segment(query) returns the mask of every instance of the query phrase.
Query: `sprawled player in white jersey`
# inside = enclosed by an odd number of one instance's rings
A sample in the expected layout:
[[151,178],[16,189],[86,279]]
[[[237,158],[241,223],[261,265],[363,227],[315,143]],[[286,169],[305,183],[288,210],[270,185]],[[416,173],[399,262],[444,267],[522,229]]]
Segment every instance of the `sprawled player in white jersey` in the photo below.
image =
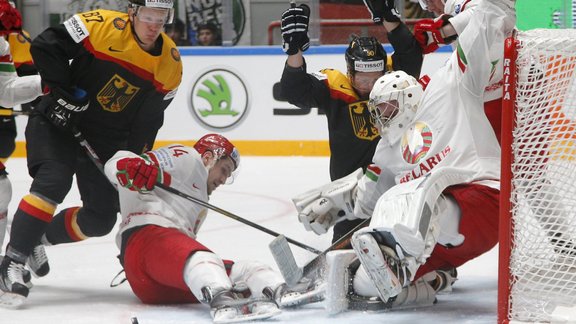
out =
[[[7,1],[1,0],[0,5],[0,106],[5,107],[10,107],[31,101],[43,94],[40,76],[36,75],[30,76],[18,77],[12,58],[8,41],[4,38],[7,34],[21,32],[21,17],[19,12]],[[7,224],[7,210],[12,194],[11,185],[5,170],[4,164],[0,162],[0,250],[3,245]]]
[[367,302],[378,296],[384,308],[395,308],[431,305],[435,302],[435,290],[423,275],[435,270],[457,267],[493,248],[498,241],[498,227],[500,152],[498,142],[483,109],[483,92],[490,79],[492,61],[502,59],[504,39],[513,29],[515,22],[514,1],[496,0],[484,0],[478,2],[478,10],[460,36],[458,47],[446,64],[436,72],[425,90],[415,79],[400,71],[384,75],[376,83],[370,95],[369,107],[382,136],[373,159],[374,163],[364,175],[358,172],[308,193],[314,200],[301,196],[295,201],[300,211],[299,217],[306,227],[319,233],[343,219],[371,217],[370,225],[354,234],[352,238],[353,250],[330,252],[327,257],[328,269],[327,306],[334,312],[349,308],[350,303],[365,297]]
[[[438,16],[434,19],[422,19],[415,26],[414,31],[415,37],[420,43],[425,54],[435,51],[439,46],[439,44],[451,44],[456,50],[458,36],[463,32],[473,16],[479,2],[478,0],[419,0],[421,7],[425,10],[429,10]],[[502,59],[498,58],[492,62],[490,79],[484,93],[484,106],[485,112],[493,128],[499,142],[500,142],[501,124],[501,112],[503,87],[503,70]]]
[[203,302],[209,305],[215,323],[227,323],[267,318],[279,314],[281,306],[295,306],[322,298],[323,291],[310,282],[302,282],[300,287],[288,289],[279,273],[262,263],[254,261],[235,262],[222,259],[208,248],[196,240],[196,236],[207,215],[206,207],[175,194],[155,187],[157,181],[205,203],[217,187],[233,179],[240,163],[240,156],[235,146],[220,134],[209,134],[204,136],[192,147],[175,144],[157,149],[139,156],[128,151],[119,151],[105,164],[105,171],[109,179],[118,187],[122,220],[117,238],[117,243],[121,251],[120,259],[124,267],[127,279],[135,295],[143,302],[149,304],[193,303]]

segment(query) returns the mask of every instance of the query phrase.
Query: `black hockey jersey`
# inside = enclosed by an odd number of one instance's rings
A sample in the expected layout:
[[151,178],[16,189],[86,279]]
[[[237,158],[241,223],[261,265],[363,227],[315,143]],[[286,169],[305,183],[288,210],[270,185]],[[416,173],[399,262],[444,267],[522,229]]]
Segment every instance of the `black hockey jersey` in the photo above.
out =
[[104,10],[97,10],[76,14],[58,26],[46,30],[33,41],[31,50],[34,62],[43,80],[51,87],[59,87],[65,89],[76,87],[86,90],[90,98],[90,105],[79,121],[78,127],[104,161],[121,149],[139,153],[152,148],[157,133],[163,122],[163,113],[174,97],[182,77],[182,66],[179,52],[173,41],[162,32],[157,42],[155,53],[151,54],[141,49],[134,37],[130,21],[126,13]]
[[[301,68],[292,68],[286,65],[282,76],[281,83],[282,94],[287,98],[289,102],[301,108],[308,108],[317,107],[325,112],[328,120],[330,155],[330,176],[333,181],[349,174],[361,167],[365,169],[372,161],[376,146],[380,138],[377,130],[373,124],[367,106],[367,100],[361,100],[354,90],[347,76],[340,72],[332,69],[324,69],[318,73],[308,74],[305,65]],[[423,59],[422,51],[412,34],[405,25],[401,24],[393,31],[388,33],[388,37],[395,50],[392,56],[392,62],[387,64],[388,69],[402,70],[418,78],[422,67]]]

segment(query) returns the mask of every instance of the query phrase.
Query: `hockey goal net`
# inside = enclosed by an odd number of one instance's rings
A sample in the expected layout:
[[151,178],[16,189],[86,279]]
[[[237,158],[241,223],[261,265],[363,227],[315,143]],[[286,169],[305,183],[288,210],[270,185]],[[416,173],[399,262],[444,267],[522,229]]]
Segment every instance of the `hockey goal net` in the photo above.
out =
[[498,322],[502,323],[563,321],[564,317],[571,316],[572,322],[576,320],[576,234],[576,30],[553,30],[538,29],[517,33],[514,37],[507,39],[505,44],[502,152],[500,245]]

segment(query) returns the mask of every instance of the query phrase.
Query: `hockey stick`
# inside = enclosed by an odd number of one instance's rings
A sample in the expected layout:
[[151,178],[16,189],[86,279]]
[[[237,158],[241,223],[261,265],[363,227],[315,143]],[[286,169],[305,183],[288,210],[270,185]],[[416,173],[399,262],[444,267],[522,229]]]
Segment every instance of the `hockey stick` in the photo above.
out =
[[29,114],[30,113],[25,111],[21,111],[5,108],[0,108],[0,116],[28,116]]
[[74,136],[77,140],[81,147],[83,147],[87,154],[90,159],[104,176],[108,179],[106,175],[104,170],[104,166],[97,154],[92,147],[83,136],[80,130],[79,131],[76,127],[72,127],[72,132]]
[[[155,186],[193,202],[198,204],[203,207],[207,208],[252,227],[260,230],[276,237],[282,235],[276,232],[275,232],[227,211],[192,196],[186,194],[176,189],[158,182],[155,185]],[[99,170],[105,175],[103,163],[102,163],[97,154],[78,129],[74,127],[72,131],[79,144],[84,148],[89,157]],[[323,253],[318,250],[297,241],[287,238],[284,239],[295,245],[313,253],[318,254]]]
[[371,218],[367,218],[335,242],[329,247],[314,258],[302,267],[298,266],[291,250],[285,237],[279,236],[270,243],[269,247],[278,266],[280,271],[286,282],[291,287],[295,285],[304,277],[317,272],[325,262],[325,258],[327,253],[333,250],[341,249],[349,243],[352,236],[356,231],[368,225]]
[[223,215],[238,221],[255,228],[266,233],[276,237],[283,237],[285,241],[289,242],[310,252],[317,254],[321,254],[322,252],[314,248],[289,238],[288,238],[281,234],[273,231],[269,229],[247,220],[230,212],[215,206],[209,203],[195,197],[186,194],[174,188],[165,185],[161,183],[157,182],[155,187],[160,187],[162,189],[198,204],[203,207],[210,209]]

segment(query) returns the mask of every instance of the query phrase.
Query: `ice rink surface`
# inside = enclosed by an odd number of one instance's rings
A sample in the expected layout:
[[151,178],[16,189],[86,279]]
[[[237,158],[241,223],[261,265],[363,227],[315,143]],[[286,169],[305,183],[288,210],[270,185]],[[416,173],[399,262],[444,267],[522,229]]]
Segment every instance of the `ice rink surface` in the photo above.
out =
[[[111,289],[110,281],[122,269],[116,257],[118,253],[114,232],[104,237],[90,239],[80,243],[47,247],[51,271],[45,278],[33,279],[34,286],[25,305],[19,309],[0,309],[0,324],[54,324],[67,323],[130,324],[132,317],[137,317],[140,324],[155,323],[159,324],[180,323],[212,323],[207,306],[200,305],[156,306],[143,305],[132,293],[127,283]],[[328,170],[328,158],[298,157],[242,157],[240,172],[234,184],[220,187],[211,197],[210,203],[260,225],[321,250],[329,246],[331,234],[320,236],[305,231],[297,220],[296,211],[289,198],[329,181]],[[274,323],[428,323],[495,323],[497,298],[497,250],[493,249],[487,254],[462,266],[459,270],[459,278],[451,295],[439,295],[437,305],[426,308],[388,312],[346,312],[331,317],[325,311],[321,302],[298,309],[284,310],[282,314],[269,320]],[[267,245],[274,237],[239,222],[211,211],[197,239],[227,260],[254,259],[264,261],[276,267]],[[31,180],[27,173],[25,158],[13,158],[6,163],[13,189],[13,197],[9,212],[9,225],[21,197],[28,192]],[[309,252],[292,246],[298,262],[302,265],[315,256]],[[74,188],[59,209],[78,205],[80,200],[77,192]]]

